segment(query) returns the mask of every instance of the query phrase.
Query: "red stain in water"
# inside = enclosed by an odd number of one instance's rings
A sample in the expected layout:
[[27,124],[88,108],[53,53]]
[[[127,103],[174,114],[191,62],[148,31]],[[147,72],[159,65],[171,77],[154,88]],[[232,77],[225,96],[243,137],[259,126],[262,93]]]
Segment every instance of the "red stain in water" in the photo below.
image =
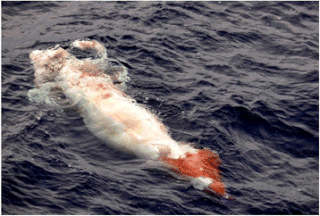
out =
[[174,170],[183,175],[193,177],[206,177],[211,178],[213,182],[207,188],[212,191],[221,196],[226,196],[226,192],[225,187],[221,180],[220,169],[219,171],[220,160],[219,156],[215,153],[207,149],[202,149],[195,153],[186,153],[186,157],[176,159],[165,157],[161,157],[161,160],[166,162],[171,165]]

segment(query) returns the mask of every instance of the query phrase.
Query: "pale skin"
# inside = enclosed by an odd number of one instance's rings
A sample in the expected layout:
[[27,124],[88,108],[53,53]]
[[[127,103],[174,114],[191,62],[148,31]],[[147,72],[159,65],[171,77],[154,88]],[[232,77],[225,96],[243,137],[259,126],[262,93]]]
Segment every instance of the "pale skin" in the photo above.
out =
[[[35,75],[35,80],[36,86],[45,85],[46,82],[54,82],[58,89],[60,87],[66,96],[76,101],[79,101],[78,105],[87,127],[99,138],[106,141],[116,147],[136,154],[139,156],[154,159],[158,159],[172,168],[180,174],[192,178],[199,178],[199,181],[206,185],[207,190],[212,191],[221,196],[226,196],[225,188],[221,180],[218,167],[220,160],[216,153],[208,149],[199,150],[194,148],[192,144],[186,144],[178,142],[172,139],[166,126],[161,122],[159,118],[142,105],[140,105],[118,88],[115,84],[121,82],[120,78],[122,74],[108,74],[103,67],[100,61],[88,59],[81,60],[77,59],[67,51],[57,46],[52,49],[44,51],[34,51],[29,55],[36,70]],[[84,41],[76,40],[72,46],[82,49],[93,49],[97,51],[103,61],[107,59],[106,49],[98,41]]]

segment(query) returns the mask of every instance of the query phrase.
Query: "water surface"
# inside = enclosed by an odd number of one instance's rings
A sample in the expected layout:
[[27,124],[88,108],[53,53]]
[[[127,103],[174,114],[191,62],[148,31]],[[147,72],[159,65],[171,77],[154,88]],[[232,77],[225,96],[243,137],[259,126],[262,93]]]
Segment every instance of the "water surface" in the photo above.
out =
[[[2,214],[319,214],[319,2],[2,2]],[[217,151],[222,159],[221,169],[224,181],[233,200],[227,200],[209,195],[192,187],[190,183],[178,178],[166,169],[155,164],[112,149],[89,132],[76,109],[59,109],[29,101],[26,92],[34,87],[34,71],[28,56],[31,51],[38,49],[46,49],[58,43],[66,47],[77,38],[88,38],[100,41],[107,47],[109,56],[128,68],[130,79],[126,93],[155,112],[170,129],[171,134],[177,141],[192,142],[199,148],[209,148]]]

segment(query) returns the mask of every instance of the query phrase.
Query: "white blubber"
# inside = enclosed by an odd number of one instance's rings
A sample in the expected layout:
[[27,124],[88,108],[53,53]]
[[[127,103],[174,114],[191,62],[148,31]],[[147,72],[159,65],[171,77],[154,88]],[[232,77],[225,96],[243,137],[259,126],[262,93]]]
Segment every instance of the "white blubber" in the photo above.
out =
[[207,188],[220,195],[225,196],[225,190],[220,178],[218,167],[220,160],[216,153],[207,149],[201,150],[194,148],[192,145],[180,143],[172,139],[166,128],[157,116],[125,94],[122,90],[125,85],[125,82],[129,80],[126,67],[120,66],[112,66],[107,56],[106,50],[104,46],[95,40],[77,40],[72,44],[71,48],[75,47],[82,50],[91,49],[97,52],[98,58],[93,59],[89,58],[79,60],[69,52],[58,45],[52,49],[41,51],[37,50],[32,52],[30,56],[35,69],[35,83],[37,88],[29,91],[29,98],[33,101],[54,104],[54,99],[50,98],[50,91],[60,91],[75,104],[76,103],[86,125],[90,131],[107,144],[121,150],[135,154],[140,157],[157,160],[161,161],[180,174],[190,177],[196,188],[203,190]]

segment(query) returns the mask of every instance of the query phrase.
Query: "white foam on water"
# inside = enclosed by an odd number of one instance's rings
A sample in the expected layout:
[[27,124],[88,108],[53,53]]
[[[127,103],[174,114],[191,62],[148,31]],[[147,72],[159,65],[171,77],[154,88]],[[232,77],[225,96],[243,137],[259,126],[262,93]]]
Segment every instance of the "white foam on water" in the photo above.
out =
[[58,105],[54,99],[54,98],[51,97],[50,93],[52,88],[56,87],[56,83],[50,82],[48,82],[38,88],[35,88],[28,91],[28,99],[33,102],[41,103],[45,103],[49,105],[53,105],[57,106]]

